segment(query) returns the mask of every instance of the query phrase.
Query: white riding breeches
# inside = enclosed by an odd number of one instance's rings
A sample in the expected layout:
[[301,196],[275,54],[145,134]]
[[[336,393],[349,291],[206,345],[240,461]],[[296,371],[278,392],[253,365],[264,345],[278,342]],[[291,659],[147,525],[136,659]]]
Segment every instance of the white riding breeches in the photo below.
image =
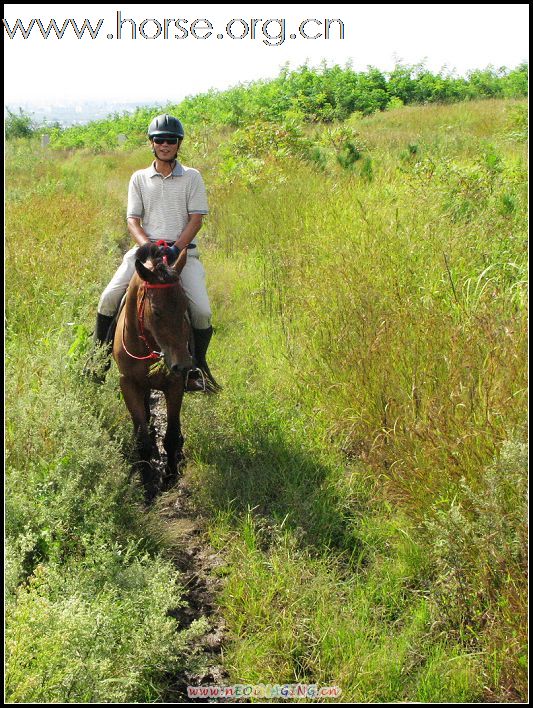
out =
[[[192,249],[187,251],[187,261],[180,275],[180,280],[184,291],[189,301],[189,307],[192,325],[195,329],[208,329],[211,324],[211,310],[205,283],[205,270],[197,254],[196,248],[193,255]],[[126,253],[121,264],[101,296],[98,307],[98,312],[103,315],[115,316],[123,296],[135,271],[136,254],[139,247],[135,246]]]

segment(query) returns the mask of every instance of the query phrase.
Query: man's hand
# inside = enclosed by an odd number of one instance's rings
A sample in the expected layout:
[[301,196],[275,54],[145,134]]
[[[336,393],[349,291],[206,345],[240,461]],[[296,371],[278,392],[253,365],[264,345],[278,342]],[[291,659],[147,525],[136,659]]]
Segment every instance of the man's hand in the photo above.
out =
[[163,252],[167,257],[168,264],[170,265],[176,261],[181,251],[179,247],[174,244],[174,245],[164,250]]

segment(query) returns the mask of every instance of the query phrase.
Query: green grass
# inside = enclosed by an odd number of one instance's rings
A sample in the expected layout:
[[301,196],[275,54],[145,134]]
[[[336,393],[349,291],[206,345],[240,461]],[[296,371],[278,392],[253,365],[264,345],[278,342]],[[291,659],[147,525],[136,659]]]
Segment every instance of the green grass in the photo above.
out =
[[[519,102],[487,101],[449,106],[405,107],[340,126],[279,135],[271,152],[264,149],[265,127],[193,143],[185,160],[204,171],[212,210],[200,238],[216,320],[209,362],[225,389],[217,398],[187,397],[183,410],[189,482],[212,545],[223,552],[225,584],[219,602],[230,636],[223,658],[232,683],[312,683],[341,686],[343,700],[449,702],[522,699],[526,696],[525,430],[527,371],[526,279],[526,158]],[[157,700],[166,675],[193,660],[188,637],[179,634],[166,612],[181,599],[155,514],[141,513],[137,484],[129,479],[130,423],[113,372],[99,389],[79,377],[97,302],[127,243],[124,215],[128,176],[150,159],[145,148],[104,154],[43,152],[22,142],[10,144],[7,163],[7,388],[8,670],[10,700],[100,700],[107,692],[119,700]],[[355,139],[362,159],[337,161],[338,148]],[[301,149],[307,139],[320,148],[320,158]],[[94,617],[100,617],[101,634],[91,646]]]

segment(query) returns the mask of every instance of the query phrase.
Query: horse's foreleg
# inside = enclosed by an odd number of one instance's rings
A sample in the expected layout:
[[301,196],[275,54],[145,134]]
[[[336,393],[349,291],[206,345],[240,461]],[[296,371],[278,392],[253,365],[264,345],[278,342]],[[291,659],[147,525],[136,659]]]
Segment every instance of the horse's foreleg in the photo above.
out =
[[137,451],[140,458],[141,475],[147,501],[152,501],[158,490],[157,478],[150,462],[153,455],[154,446],[149,431],[146,408],[146,400],[144,388],[125,378],[121,378],[120,384],[126,405],[130,413],[133,425]]
[[170,387],[165,393],[167,412],[167,428],[163,443],[167,456],[167,464],[165,470],[165,478],[164,485],[167,489],[177,481],[178,473],[178,464],[183,458],[183,445],[184,439],[181,433],[180,418],[180,414],[184,390],[183,381],[175,386]]

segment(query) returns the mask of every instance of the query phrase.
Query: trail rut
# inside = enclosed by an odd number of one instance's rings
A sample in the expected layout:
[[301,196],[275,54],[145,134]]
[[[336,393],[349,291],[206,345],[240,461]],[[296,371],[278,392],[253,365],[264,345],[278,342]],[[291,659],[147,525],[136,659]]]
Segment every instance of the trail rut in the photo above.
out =
[[[215,572],[223,563],[222,557],[211,548],[206,538],[206,521],[193,503],[187,475],[187,460],[180,467],[181,476],[177,485],[156,501],[156,507],[161,519],[165,522],[166,532],[172,539],[172,558],[185,589],[182,597],[186,604],[176,609],[172,614],[177,621],[179,631],[188,628],[194,620],[206,617],[210,628],[194,648],[202,654],[201,668],[194,672],[186,672],[179,676],[171,677],[163,699],[165,703],[203,702],[207,699],[190,699],[187,695],[187,686],[228,685],[229,678],[222,662],[223,648],[226,635],[226,626],[218,608],[216,598],[223,581]],[[163,448],[161,432],[165,430],[166,416],[163,394],[153,390],[151,399],[152,409],[152,420],[155,425],[159,459],[153,463],[161,472],[165,462],[165,452]],[[209,702],[226,702],[222,699],[209,699]]]
[[[206,537],[206,520],[195,506],[188,480],[186,459],[180,467],[180,479],[176,486],[157,500],[156,507],[160,517],[164,520],[167,533],[173,538],[172,547],[173,560],[185,590],[182,596],[186,604],[173,612],[180,630],[188,628],[194,620],[204,617],[208,620],[209,630],[199,641],[197,648],[202,654],[201,668],[195,672],[188,672],[171,678],[162,700],[167,703],[196,702],[230,702],[221,698],[187,698],[187,686],[226,686],[230,684],[229,677],[223,663],[223,650],[227,635],[227,630],[216,599],[224,581],[216,572],[224,563],[222,556],[211,548]],[[152,397],[153,420],[157,432],[156,437],[160,457],[155,463],[160,469],[164,466],[165,454],[162,444],[161,433],[165,428],[165,408],[163,395],[154,391]]]

